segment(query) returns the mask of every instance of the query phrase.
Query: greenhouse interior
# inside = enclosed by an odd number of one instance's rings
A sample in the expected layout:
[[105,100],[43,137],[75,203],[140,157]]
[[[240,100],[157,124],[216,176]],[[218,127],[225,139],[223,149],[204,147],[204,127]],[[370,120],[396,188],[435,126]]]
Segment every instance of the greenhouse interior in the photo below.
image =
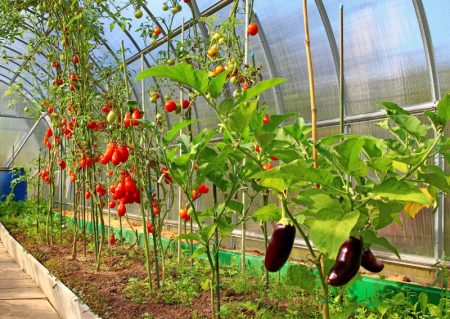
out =
[[0,219],[0,318],[135,318],[139,319],[162,318],[450,318],[449,272],[450,230],[450,53],[450,2],[446,0],[285,0],[1,0],[0,5]]

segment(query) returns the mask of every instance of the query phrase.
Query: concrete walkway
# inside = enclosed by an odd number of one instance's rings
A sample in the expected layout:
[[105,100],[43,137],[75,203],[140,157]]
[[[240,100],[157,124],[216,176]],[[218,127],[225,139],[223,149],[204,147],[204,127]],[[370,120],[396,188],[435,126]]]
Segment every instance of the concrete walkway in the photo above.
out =
[[39,288],[29,275],[22,271],[18,265],[13,261],[6,251],[2,242],[0,240],[0,319],[23,319],[27,318],[38,319],[53,319],[60,318],[57,313]]

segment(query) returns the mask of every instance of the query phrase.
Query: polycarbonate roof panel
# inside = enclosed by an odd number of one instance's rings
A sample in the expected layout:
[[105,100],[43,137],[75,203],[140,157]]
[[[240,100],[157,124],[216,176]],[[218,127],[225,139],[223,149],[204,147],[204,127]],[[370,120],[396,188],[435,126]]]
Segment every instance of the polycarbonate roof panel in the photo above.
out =
[[[393,101],[401,105],[413,105],[431,101],[431,90],[423,44],[416,14],[412,2],[408,0],[399,0],[395,1],[385,0],[352,0],[344,2],[344,14],[345,80],[348,94],[349,114],[354,115],[381,109],[376,103],[383,100]],[[325,0],[324,3],[329,16],[337,43],[339,43],[339,9],[340,3],[333,0]]]
[[438,74],[438,78],[440,83],[441,95],[443,95],[450,91],[450,35],[449,18],[450,10],[449,3],[446,1],[425,0],[423,2],[426,13],[434,48],[435,57]]
[[[255,1],[255,10],[261,22],[260,27],[264,29],[275,64],[277,75],[288,80],[280,86],[285,106],[285,112],[299,112],[301,116],[310,122],[310,104],[308,74],[304,41],[303,19],[301,2],[291,2],[281,5],[271,1]],[[316,6],[313,1],[309,1],[310,36],[315,78],[317,110],[319,121],[338,117],[338,82],[334,62],[328,40]],[[284,23],[279,23],[282,15]]]

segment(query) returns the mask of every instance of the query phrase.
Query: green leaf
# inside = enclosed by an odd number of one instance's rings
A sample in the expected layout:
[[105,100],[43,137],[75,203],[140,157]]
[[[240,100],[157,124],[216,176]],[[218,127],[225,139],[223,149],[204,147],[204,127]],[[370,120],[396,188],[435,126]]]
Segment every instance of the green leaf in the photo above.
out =
[[393,202],[386,203],[379,201],[375,203],[375,207],[373,211],[370,215],[372,220],[372,224],[373,224],[376,230],[381,229],[389,225],[394,221],[395,217],[399,212],[403,210],[404,204]]
[[361,161],[360,156],[361,150],[365,143],[364,139],[357,138],[353,138],[345,141],[336,147],[336,149],[342,158],[343,160],[342,166],[343,165],[347,172],[351,172],[355,169],[357,162]]
[[305,181],[313,183],[318,183],[324,185],[330,185],[333,180],[333,176],[331,172],[327,170],[319,168],[314,169],[308,165],[305,161],[301,160],[297,160],[287,164],[275,167],[272,170],[262,171],[254,175],[253,178],[281,178],[287,180],[301,181]]
[[189,154],[184,154],[174,158],[172,162],[177,165],[180,166],[186,166],[186,165],[189,161],[191,157],[191,155]]
[[201,234],[201,239],[206,243],[208,243],[213,235],[217,227],[217,224],[214,223],[214,224],[207,226],[203,227]]
[[417,117],[410,115],[400,115],[396,116],[392,116],[391,118],[403,129],[410,134],[416,137],[421,138],[426,138],[429,127],[426,125],[422,124],[422,123]]
[[243,208],[244,208],[242,202],[234,200],[230,200],[227,205],[227,207],[234,211],[239,213],[242,212]]
[[184,234],[178,235],[176,239],[179,240],[190,240],[199,241],[200,239],[200,235],[196,233],[186,233],[188,234]]
[[286,281],[287,286],[296,286],[301,288],[309,292],[313,292],[316,288],[316,284],[315,280],[316,278],[309,268],[307,266],[300,264],[291,264],[287,270]]
[[283,179],[279,178],[268,178],[260,180],[260,184],[261,186],[274,190],[279,193],[282,193],[287,187],[287,186]]
[[191,257],[193,259],[199,258],[201,255],[205,253],[206,249],[206,247],[202,246],[198,248],[197,248],[193,253]]
[[277,115],[270,115],[270,119],[267,124],[266,124],[262,126],[262,130],[266,131],[267,132],[271,132],[278,128],[279,128],[280,124],[281,124],[288,119],[292,117],[297,115],[297,113],[285,113],[287,114]]
[[207,92],[208,84],[208,77],[207,72],[202,71],[194,69],[190,64],[181,63],[174,66],[170,66],[162,65],[154,66],[150,68],[139,73],[134,81],[137,82],[145,78],[151,77],[155,77],[168,78],[174,81],[188,86],[197,90],[202,94],[204,94]]
[[438,188],[447,194],[450,193],[450,176],[444,173],[444,172],[440,167],[433,165],[427,165],[420,173],[419,171],[418,177],[428,183]]
[[400,259],[401,259],[398,251],[385,237],[377,237],[375,232],[374,232],[370,230],[366,230],[363,234],[363,240],[365,244],[373,244],[378,245],[387,249],[392,252]]
[[387,113],[391,115],[401,115],[401,114],[405,115],[409,115],[409,112],[408,112],[399,106],[395,103],[391,102],[379,102],[379,104],[383,106],[387,109]]
[[273,87],[285,82],[287,80],[280,78],[273,78],[271,79],[265,80],[259,83],[247,90],[243,92],[241,96],[238,99],[235,104],[236,105],[240,104],[258,96],[264,92],[272,88]]
[[441,120],[444,124],[444,126],[447,124],[450,119],[450,93],[448,93],[441,99],[437,105],[437,115]]
[[426,205],[430,205],[430,202],[426,195],[417,188],[411,185],[405,181],[396,180],[395,178],[391,178],[374,187],[371,193],[369,194],[382,197],[389,200],[397,201],[414,202]]
[[310,211],[317,212],[325,208],[332,208],[336,207],[340,204],[337,200],[326,193],[321,189],[313,189],[302,192],[300,192],[296,199],[294,199],[295,203],[302,205],[308,208]]
[[207,90],[210,94],[212,98],[217,98],[221,96],[222,94],[222,90],[226,82],[227,78],[226,79],[227,73],[228,72],[223,72],[217,76],[214,77],[210,80],[209,85]]
[[359,216],[359,212],[354,211],[346,213],[339,207],[334,208],[327,208],[323,209],[317,213],[316,218],[312,221],[310,231],[311,238],[315,246],[322,252],[331,257],[335,257],[337,254],[342,243],[349,238],[351,231],[358,221]]
[[113,23],[110,23],[109,28],[111,33],[115,27],[115,22],[111,22]]
[[264,206],[255,211],[252,216],[253,220],[258,222],[277,221],[281,219],[281,214],[280,210],[278,206],[274,204],[270,204],[266,206]]
[[257,108],[257,101],[252,101],[254,102],[244,103],[240,104],[233,109],[229,114],[227,121],[231,130],[240,134],[241,134],[244,129],[248,127],[251,119],[256,112]]
[[194,123],[199,122],[198,120],[185,120],[187,121],[183,121],[175,123],[170,131],[166,134],[165,138],[166,142],[170,142],[179,132],[182,129]]
[[224,99],[220,104],[218,108],[218,112],[223,116],[228,117],[229,112],[231,111],[234,105],[234,100],[232,99]]

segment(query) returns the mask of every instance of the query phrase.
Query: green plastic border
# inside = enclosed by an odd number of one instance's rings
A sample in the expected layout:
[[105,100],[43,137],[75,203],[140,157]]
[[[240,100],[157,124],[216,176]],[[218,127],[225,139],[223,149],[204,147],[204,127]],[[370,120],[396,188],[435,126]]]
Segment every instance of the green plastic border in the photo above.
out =
[[[380,295],[395,294],[401,292],[408,293],[410,301],[415,303],[419,294],[423,292],[427,294],[429,302],[437,305],[442,297],[448,296],[448,291],[433,287],[427,287],[415,284],[403,282],[399,282],[386,279],[379,279],[367,276],[361,276],[361,280],[355,281],[347,290],[347,294],[354,300],[360,303],[364,302],[371,306],[376,306],[381,300]],[[258,275],[264,273],[263,258],[265,257],[246,254],[246,263],[250,272]],[[241,254],[238,252],[226,250],[220,250],[219,255],[220,263],[227,266],[234,264],[240,264]],[[122,229],[122,237],[126,243],[134,244],[136,241],[136,234],[132,230]],[[175,251],[176,247],[174,239],[170,240],[166,238],[162,238],[164,249],[169,248],[170,251]],[[144,234],[138,231],[138,245],[144,247]],[[294,262],[288,262],[280,271],[282,277],[287,274],[288,265]],[[86,226],[87,233],[92,233],[93,229],[93,224],[87,221]],[[120,229],[113,228],[114,235],[119,239],[120,233]],[[64,217],[73,225],[74,221],[73,218]],[[188,249],[187,243],[182,243],[182,247],[186,250]],[[60,214],[54,214],[59,218]],[[150,240],[152,246],[154,242]]]

